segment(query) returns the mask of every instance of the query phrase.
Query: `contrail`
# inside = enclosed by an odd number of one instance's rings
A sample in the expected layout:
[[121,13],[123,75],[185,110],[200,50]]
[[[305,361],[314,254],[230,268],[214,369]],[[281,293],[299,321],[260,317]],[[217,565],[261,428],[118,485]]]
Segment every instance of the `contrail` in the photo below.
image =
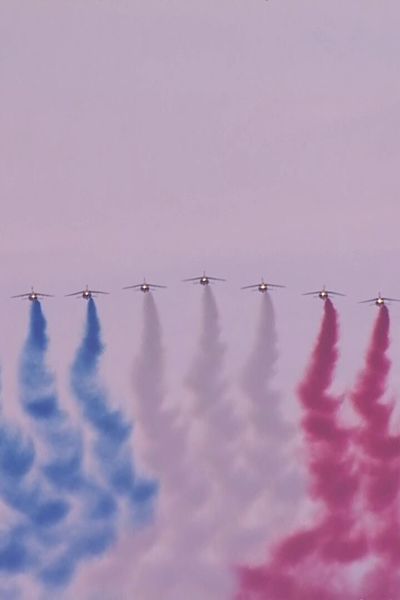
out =
[[125,419],[120,411],[112,409],[109,404],[107,391],[101,383],[98,372],[98,363],[103,351],[100,324],[94,300],[90,298],[87,304],[87,314],[84,335],[71,369],[71,387],[79,403],[86,421],[92,428],[96,435],[93,450],[100,470],[109,486],[117,496],[126,497],[138,520],[147,519],[151,510],[157,490],[157,483],[139,478],[136,473],[132,457],[130,444],[131,426]]
[[324,302],[324,313],[320,331],[306,374],[298,389],[298,393],[304,412],[302,426],[310,455],[309,466],[312,479],[311,496],[321,507],[317,524],[300,530],[291,535],[276,546],[269,564],[261,567],[241,569],[241,590],[237,597],[241,599],[266,598],[270,600],[296,600],[318,598],[342,598],[344,593],[349,597],[349,589],[343,588],[344,583],[340,577],[332,577],[332,570],[338,563],[349,564],[365,556],[367,549],[365,537],[355,529],[354,504],[359,482],[349,448],[352,432],[340,426],[338,415],[340,401],[329,393],[338,357],[338,322],[336,310],[329,299]]

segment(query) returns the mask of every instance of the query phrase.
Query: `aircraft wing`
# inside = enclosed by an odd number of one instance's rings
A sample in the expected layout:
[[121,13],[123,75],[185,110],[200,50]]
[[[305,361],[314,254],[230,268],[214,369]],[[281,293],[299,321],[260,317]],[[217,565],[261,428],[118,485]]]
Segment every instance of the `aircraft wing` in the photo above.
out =
[[10,297],[12,298],[22,298],[27,297],[31,294],[29,293],[23,293],[25,294],[14,295]]
[[383,297],[383,300],[388,301],[395,301],[400,302],[400,299],[391,298],[385,297]]
[[327,290],[325,291],[329,294],[340,296],[345,296],[345,294],[333,291]]
[[66,294],[65,297],[74,296],[76,296],[81,294],[86,290],[82,290],[77,292]]
[[267,283],[265,284],[269,287],[283,288],[287,287],[286,286],[278,284],[275,284]]
[[247,289],[258,288],[260,284],[252,284],[250,285],[249,285],[241,287],[241,289]]
[[53,295],[37,292],[34,293],[38,296],[45,297],[54,297],[54,295]]
[[168,286],[156,284],[146,284],[151,288],[164,288],[164,289]]
[[195,281],[199,281],[203,276],[197,276],[199,277],[187,278],[181,281],[186,282]]
[[104,294],[108,295],[110,293],[108,292],[101,291],[95,290],[89,290],[90,293],[95,294]]
[[314,295],[319,294],[323,291],[322,290],[318,290],[318,291],[307,292],[302,294],[303,295]]
[[226,281],[226,279],[215,277],[206,276],[209,280],[220,281]]
[[378,299],[378,297],[376,297],[374,298],[361,301],[358,302],[360,303],[367,303],[376,302]]
[[142,284],[137,284],[133,285],[125,286],[121,289],[129,289],[140,288]]

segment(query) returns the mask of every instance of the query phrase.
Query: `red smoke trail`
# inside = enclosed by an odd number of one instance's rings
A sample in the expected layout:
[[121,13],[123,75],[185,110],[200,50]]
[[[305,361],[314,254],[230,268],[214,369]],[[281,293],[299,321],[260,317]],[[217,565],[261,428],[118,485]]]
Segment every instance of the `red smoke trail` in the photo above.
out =
[[389,312],[386,306],[382,306],[379,311],[366,357],[365,367],[360,374],[351,398],[354,408],[362,418],[363,424],[358,440],[361,452],[360,467],[363,478],[364,501],[370,518],[369,525],[369,533],[373,552],[380,560],[378,568],[366,578],[365,588],[376,597],[383,597],[389,595],[391,589],[399,591],[399,575],[396,571],[400,564],[400,522],[398,510],[400,491],[400,436],[390,434],[390,420],[393,409],[393,403],[382,403],[386,390],[391,363],[387,355],[389,344],[389,329],[390,325]]
[[346,591],[339,587],[339,578],[332,576],[332,570],[339,564],[350,563],[364,556],[367,550],[366,539],[355,531],[354,502],[358,487],[358,478],[349,449],[352,433],[338,423],[338,412],[341,402],[327,392],[332,383],[338,355],[338,323],[337,312],[329,299],[325,302],[322,324],[306,375],[297,392],[305,413],[302,424],[310,457],[309,467],[312,478],[311,497],[321,505],[322,513],[317,525],[297,531],[275,547],[270,564],[262,567],[240,569],[241,590],[237,600],[267,599],[272,600],[328,600],[345,597]]

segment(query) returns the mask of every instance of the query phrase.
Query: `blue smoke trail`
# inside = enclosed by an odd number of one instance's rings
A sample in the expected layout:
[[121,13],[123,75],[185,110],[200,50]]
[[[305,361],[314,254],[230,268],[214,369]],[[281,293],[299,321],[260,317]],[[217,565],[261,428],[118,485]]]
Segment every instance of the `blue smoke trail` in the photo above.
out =
[[[60,408],[53,374],[46,367],[46,355],[48,347],[47,326],[40,302],[36,301],[31,304],[29,331],[21,356],[19,376],[22,406],[34,425],[37,436],[45,448],[45,460],[39,465],[47,487],[63,494],[62,500],[49,502],[38,511],[39,526],[43,529],[49,522],[65,519],[59,536],[47,537],[44,541],[51,549],[52,560],[46,559],[45,564],[38,567],[39,575],[44,583],[52,585],[64,585],[70,580],[78,563],[85,557],[102,553],[115,541],[116,531],[117,506],[113,496],[92,478],[83,473],[83,443],[81,433],[72,427],[67,416]],[[30,457],[28,451],[22,447],[18,455],[19,469],[23,470]],[[33,494],[23,498],[24,504],[35,506]],[[18,492],[17,499],[22,496]],[[20,448],[14,444],[13,448]],[[8,456],[5,463],[9,463]]]
[[43,548],[51,537],[56,539],[62,525],[68,514],[69,508],[68,503],[57,495],[47,491],[35,475],[34,470],[36,458],[35,449],[32,441],[24,436],[14,427],[3,420],[0,424],[0,496],[11,511],[7,516],[7,529],[4,525],[0,532],[0,573],[14,575],[31,571],[38,565]]
[[101,338],[101,328],[94,300],[91,297],[88,301],[86,324],[83,339],[77,353],[71,369],[71,386],[76,397],[79,402],[85,418],[97,434],[94,446],[94,453],[106,482],[117,495],[127,498],[136,516],[141,520],[146,519],[150,516],[158,486],[154,481],[139,479],[136,475],[129,444],[132,427],[124,418],[120,411],[112,410],[109,406],[107,392],[99,381],[98,372],[98,361],[104,350]]
[[47,491],[35,475],[36,452],[32,440],[25,436],[14,426],[1,419],[0,424],[0,496],[8,509],[7,522],[0,531],[0,573],[14,575],[31,571],[37,565],[44,544],[48,543],[46,538],[57,535],[60,527],[68,513],[68,504],[60,497]]

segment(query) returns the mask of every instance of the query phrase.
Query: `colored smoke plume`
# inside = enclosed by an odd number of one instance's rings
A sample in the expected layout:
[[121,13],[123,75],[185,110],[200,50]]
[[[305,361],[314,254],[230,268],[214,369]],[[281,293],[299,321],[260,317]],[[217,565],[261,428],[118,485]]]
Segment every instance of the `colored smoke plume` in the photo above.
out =
[[241,590],[237,599],[302,600],[343,598],[344,584],[336,568],[338,564],[351,563],[364,556],[367,550],[365,536],[357,530],[354,512],[354,505],[359,483],[350,448],[352,431],[341,427],[338,417],[340,401],[329,393],[338,357],[338,322],[336,310],[329,299],[324,304],[324,314],[318,338],[305,376],[298,389],[298,394],[304,413],[302,424],[309,456],[309,467],[312,481],[310,493],[318,508],[317,523],[299,530],[276,545],[272,552],[270,563],[260,567],[244,567],[239,572]]
[[90,298],[87,304],[87,312],[85,329],[82,341],[76,354],[71,370],[71,387],[81,407],[83,416],[95,433],[95,439],[93,450],[99,468],[105,480],[117,496],[125,497],[133,510],[135,516],[141,520],[149,516],[157,490],[157,484],[152,481],[141,479],[137,476],[132,458],[130,440],[132,427],[125,419],[121,412],[110,407],[107,391],[100,381],[98,370],[98,364],[104,348],[101,339],[101,328],[94,300]]
[[52,510],[48,507],[41,511],[49,519],[51,514],[63,521],[59,528],[58,535],[46,540],[48,548],[42,560],[44,566],[38,567],[42,581],[48,585],[63,585],[69,582],[77,566],[80,561],[103,552],[115,540],[115,521],[116,505],[112,496],[92,478],[83,472],[83,442],[81,432],[72,426],[67,415],[60,407],[54,377],[45,364],[48,348],[47,325],[39,300],[31,303],[29,329],[28,335],[21,355],[19,377],[22,406],[35,428],[35,442],[42,444],[41,458],[38,462],[39,474],[42,475],[42,486],[46,485],[47,493],[56,494],[59,498],[57,505],[53,499]]
[[390,421],[394,406],[393,403],[384,402],[391,365],[388,353],[390,342],[389,334],[390,322],[388,307],[384,306],[380,307],[373,330],[363,369],[360,373],[355,387],[350,396],[354,407],[363,422],[358,439],[360,470],[363,480],[363,508],[368,529],[371,551],[375,557],[375,565],[367,575],[363,586],[364,594],[372,594],[376,597],[395,597],[400,587],[400,518],[398,506],[400,498],[400,434],[392,434],[390,430]]

